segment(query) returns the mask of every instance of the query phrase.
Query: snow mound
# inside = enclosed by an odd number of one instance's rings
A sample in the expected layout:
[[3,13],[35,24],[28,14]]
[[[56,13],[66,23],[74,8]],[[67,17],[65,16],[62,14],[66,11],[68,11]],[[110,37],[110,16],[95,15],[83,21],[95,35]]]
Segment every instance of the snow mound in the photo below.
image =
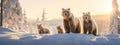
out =
[[[52,35],[46,34],[38,35],[40,34],[35,34],[23,33],[15,32],[5,28],[0,27],[0,41],[0,45],[119,45],[120,43],[119,44],[120,40],[120,35],[116,35],[110,34],[111,35],[106,35],[102,36],[104,35],[98,36],[91,35],[81,34],[72,33],[68,34],[56,34]],[[5,33],[1,33],[2,32],[7,32]]]
[[0,34],[4,34],[6,32],[14,32],[12,30],[5,28],[4,28],[0,26]]

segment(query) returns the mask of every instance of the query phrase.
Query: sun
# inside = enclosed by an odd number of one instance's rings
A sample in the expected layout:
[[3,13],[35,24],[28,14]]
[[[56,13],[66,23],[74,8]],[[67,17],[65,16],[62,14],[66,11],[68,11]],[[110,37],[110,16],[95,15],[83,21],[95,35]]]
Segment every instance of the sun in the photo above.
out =
[[112,12],[112,7],[108,6],[110,7],[108,7],[105,9],[105,13],[109,14],[110,13]]
[[108,4],[107,2],[107,5],[104,6],[106,7],[104,11],[106,12],[104,13],[110,14],[112,11],[112,0],[107,0]]

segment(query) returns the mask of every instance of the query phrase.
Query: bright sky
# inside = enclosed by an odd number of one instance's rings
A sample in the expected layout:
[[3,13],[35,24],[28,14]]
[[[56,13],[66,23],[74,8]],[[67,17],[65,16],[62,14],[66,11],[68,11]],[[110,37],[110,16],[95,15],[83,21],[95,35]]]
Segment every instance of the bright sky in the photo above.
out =
[[[40,19],[42,14],[43,8],[45,8],[45,12],[48,13],[46,15],[47,19],[60,18],[62,18],[61,13],[62,8],[70,8],[72,13],[75,15],[73,16],[77,16],[75,17],[80,16],[81,16],[83,12],[87,12],[87,11],[91,12],[92,16],[93,15],[101,14],[110,13],[111,9],[112,4],[111,6],[112,0],[19,0],[20,2],[21,8],[22,6],[23,12],[25,9],[28,18],[31,19],[37,19],[35,18],[40,17]],[[120,1],[120,0],[117,0],[119,3]],[[120,7],[120,2],[119,4]]]

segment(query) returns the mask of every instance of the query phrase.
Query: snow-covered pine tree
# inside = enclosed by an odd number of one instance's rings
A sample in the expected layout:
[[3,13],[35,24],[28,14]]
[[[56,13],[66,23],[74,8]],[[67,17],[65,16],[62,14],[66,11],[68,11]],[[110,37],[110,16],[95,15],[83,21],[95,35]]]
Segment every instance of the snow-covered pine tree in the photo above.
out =
[[120,35],[120,31],[119,28],[120,28],[119,24],[120,22],[118,16],[119,18],[120,14],[118,7],[119,9],[118,3],[117,5],[117,0],[113,0],[112,3],[112,8],[111,19],[110,26],[110,30],[112,34],[118,34],[119,33]]
[[20,5],[19,0],[3,0],[3,8],[2,6],[3,10],[3,16],[2,14],[3,18],[3,27],[8,28],[13,30],[17,30],[21,31],[28,32],[27,30],[28,26],[26,18],[26,14],[25,11],[23,15],[22,10],[22,9]]
[[0,26],[2,26],[2,7],[1,9],[2,5],[1,0],[0,1]]
[[46,13],[44,7],[43,9],[42,17],[41,21],[45,21],[46,17],[45,16]]

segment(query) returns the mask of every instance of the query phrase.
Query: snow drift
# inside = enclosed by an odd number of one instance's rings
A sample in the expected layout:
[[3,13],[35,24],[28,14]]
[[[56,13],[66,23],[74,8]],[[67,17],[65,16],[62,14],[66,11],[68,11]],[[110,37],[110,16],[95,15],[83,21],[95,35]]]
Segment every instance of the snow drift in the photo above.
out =
[[42,35],[36,34],[24,33],[20,32],[22,33],[18,32],[16,32],[9,30],[10,29],[0,27],[0,45],[119,45],[120,43],[119,44],[120,40],[120,35],[115,35],[111,34],[107,35],[102,36],[104,35],[98,36],[89,35],[83,34],[77,34],[73,33],[67,34],[53,34],[55,35],[43,34]]

